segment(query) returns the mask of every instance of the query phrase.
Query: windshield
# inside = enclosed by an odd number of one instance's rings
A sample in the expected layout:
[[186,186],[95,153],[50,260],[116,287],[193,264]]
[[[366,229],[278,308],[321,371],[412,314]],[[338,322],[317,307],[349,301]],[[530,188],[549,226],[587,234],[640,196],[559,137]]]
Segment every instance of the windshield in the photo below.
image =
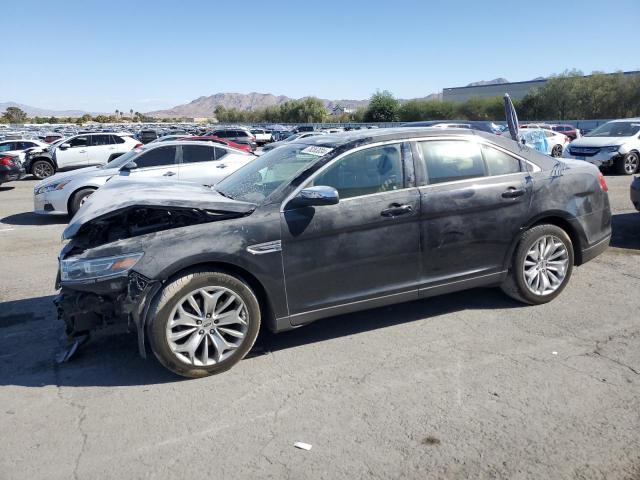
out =
[[640,132],[640,122],[609,122],[602,125],[585,135],[588,137],[626,137],[635,135]]
[[119,168],[123,166],[144,150],[140,148],[136,148],[117,157],[104,165],[98,168],[104,169]]
[[316,154],[304,153],[310,147],[305,144],[294,144],[280,147],[264,154],[233,173],[216,185],[215,189],[225,196],[235,199],[255,203],[261,203],[279,187],[292,181],[300,172],[313,164],[321,157]]

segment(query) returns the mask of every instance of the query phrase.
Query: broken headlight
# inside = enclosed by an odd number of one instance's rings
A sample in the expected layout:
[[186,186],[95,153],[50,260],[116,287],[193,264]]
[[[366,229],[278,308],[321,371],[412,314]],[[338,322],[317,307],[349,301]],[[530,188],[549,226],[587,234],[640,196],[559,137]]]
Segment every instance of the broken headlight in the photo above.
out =
[[63,259],[60,264],[61,281],[81,281],[97,279],[119,275],[123,274],[130,270],[142,257],[144,253],[133,253],[124,255],[83,260],[73,258],[67,259]]

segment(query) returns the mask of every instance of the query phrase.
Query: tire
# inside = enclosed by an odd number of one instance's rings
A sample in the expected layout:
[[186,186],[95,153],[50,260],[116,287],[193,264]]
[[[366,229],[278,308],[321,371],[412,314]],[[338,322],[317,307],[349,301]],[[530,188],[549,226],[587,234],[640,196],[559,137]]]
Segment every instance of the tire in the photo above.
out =
[[95,188],[86,188],[77,191],[73,195],[69,204],[69,214],[72,218],[90,195],[95,192]]
[[[548,303],[559,295],[566,286],[571,276],[574,262],[574,249],[570,238],[566,232],[558,226],[549,224],[540,224],[523,233],[514,254],[510,268],[506,278],[500,288],[510,297],[521,302],[533,305]],[[539,246],[542,239],[546,239],[548,245],[553,239],[553,246],[550,246],[546,261],[539,263],[530,255],[534,245]],[[528,283],[527,279],[532,280],[532,285]],[[545,287],[545,280],[550,283]],[[564,248],[564,254],[556,256],[561,253]],[[543,270],[536,272],[535,268]],[[539,284],[535,281],[539,279]]]
[[[251,350],[260,329],[261,315],[258,300],[249,286],[240,279],[222,272],[206,271],[194,271],[185,274],[168,283],[154,301],[150,308],[147,329],[150,347],[158,361],[165,367],[178,375],[190,378],[197,378],[224,372],[240,361]],[[210,303],[207,310],[203,291],[209,295]],[[195,309],[189,298],[194,300],[199,310]],[[228,306],[224,306],[232,297],[236,297]],[[222,292],[220,296],[216,298],[217,292]],[[222,352],[218,345],[225,347]],[[225,348],[231,344],[234,348]],[[243,338],[237,337],[242,332]]]
[[562,145],[558,145],[560,144],[556,145],[552,148],[551,155],[553,157],[558,158],[562,156],[563,149]]
[[55,173],[55,169],[54,165],[50,162],[46,160],[36,160],[31,166],[31,172],[34,177],[39,180],[42,180],[51,176]]
[[640,163],[640,157],[638,152],[630,152],[622,158],[617,160],[615,166],[618,174],[627,175],[632,175],[639,171]]

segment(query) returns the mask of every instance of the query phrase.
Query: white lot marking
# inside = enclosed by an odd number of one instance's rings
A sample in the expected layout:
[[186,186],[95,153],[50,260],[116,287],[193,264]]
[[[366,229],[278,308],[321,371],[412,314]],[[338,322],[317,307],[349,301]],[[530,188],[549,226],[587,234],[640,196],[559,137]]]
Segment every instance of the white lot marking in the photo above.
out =
[[15,229],[13,228],[0,228],[0,232],[5,232],[12,231]]

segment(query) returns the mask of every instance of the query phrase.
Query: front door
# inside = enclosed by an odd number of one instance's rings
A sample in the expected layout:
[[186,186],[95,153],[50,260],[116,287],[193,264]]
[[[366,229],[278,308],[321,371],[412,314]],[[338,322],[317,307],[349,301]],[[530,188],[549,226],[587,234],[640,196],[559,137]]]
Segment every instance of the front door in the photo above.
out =
[[72,138],[66,143],[70,146],[64,149],[57,147],[55,152],[58,169],[87,167],[88,162],[89,135],[81,135]]
[[426,287],[483,275],[489,275],[503,271],[508,250],[523,223],[527,219],[532,189],[532,181],[525,164],[504,150],[474,141],[453,140],[428,140],[417,142],[418,158],[418,180],[421,196],[421,229],[423,253],[421,286]]
[[417,298],[416,287],[419,275],[419,193],[407,171],[412,168],[408,146],[399,143],[363,149],[337,159],[314,175],[305,186],[330,186],[336,188],[340,196],[339,204],[286,210],[286,204],[281,218],[284,270],[291,323],[295,325],[312,320],[313,315],[326,316],[327,310],[341,313],[336,308],[350,304],[375,306],[375,302],[392,303],[395,297],[399,301]]
[[177,150],[175,146],[160,146],[143,153],[134,159],[137,168],[127,171],[121,171],[120,175],[129,175],[133,178],[144,178],[155,177],[174,180],[178,180],[179,167],[177,163]]

